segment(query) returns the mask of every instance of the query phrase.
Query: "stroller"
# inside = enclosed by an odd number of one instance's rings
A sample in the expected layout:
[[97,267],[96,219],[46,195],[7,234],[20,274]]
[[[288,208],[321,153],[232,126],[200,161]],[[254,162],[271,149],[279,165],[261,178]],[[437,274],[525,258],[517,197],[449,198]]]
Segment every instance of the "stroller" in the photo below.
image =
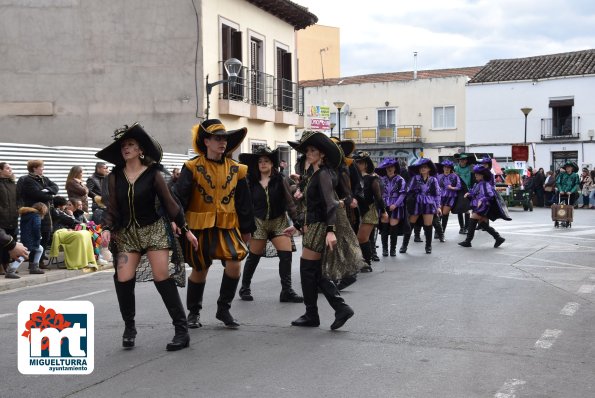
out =
[[[571,228],[573,220],[573,212],[574,208],[570,202],[570,195],[566,194],[566,195],[559,194],[559,199],[557,204],[552,205],[551,209],[551,213],[552,221],[554,221],[554,226],[557,228],[561,227],[564,228]],[[563,198],[565,198],[565,202],[563,202]]]

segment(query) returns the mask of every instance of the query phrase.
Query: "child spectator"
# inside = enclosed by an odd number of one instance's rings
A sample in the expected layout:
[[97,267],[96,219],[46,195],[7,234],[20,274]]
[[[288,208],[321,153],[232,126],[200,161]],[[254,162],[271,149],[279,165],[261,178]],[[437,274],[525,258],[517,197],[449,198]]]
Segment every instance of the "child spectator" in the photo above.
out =
[[38,202],[29,207],[23,207],[18,210],[21,216],[20,227],[22,243],[29,249],[29,274],[44,274],[44,271],[39,268],[39,262],[44,251],[44,249],[41,243],[41,227],[42,219],[48,214],[48,208],[44,203]]

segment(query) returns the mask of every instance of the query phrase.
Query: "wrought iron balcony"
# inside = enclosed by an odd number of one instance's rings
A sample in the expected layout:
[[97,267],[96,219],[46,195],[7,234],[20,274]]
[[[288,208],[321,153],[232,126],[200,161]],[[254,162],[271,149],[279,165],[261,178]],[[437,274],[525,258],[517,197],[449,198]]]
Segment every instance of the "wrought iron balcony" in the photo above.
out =
[[541,140],[548,140],[571,139],[580,139],[580,116],[576,116],[574,117],[569,117],[564,120],[560,120],[551,118],[541,118]]
[[423,142],[424,140],[421,136],[421,125],[394,125],[384,126],[379,126],[369,127],[347,128],[341,130],[341,139],[349,139],[354,141],[357,143],[379,143],[377,144],[392,143]]

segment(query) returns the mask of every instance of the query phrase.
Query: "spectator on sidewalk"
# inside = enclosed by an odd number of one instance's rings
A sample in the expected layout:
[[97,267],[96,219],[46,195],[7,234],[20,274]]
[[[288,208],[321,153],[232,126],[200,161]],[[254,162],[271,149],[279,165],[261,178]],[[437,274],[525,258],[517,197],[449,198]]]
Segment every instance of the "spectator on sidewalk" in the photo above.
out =
[[23,244],[16,241],[12,236],[8,234],[0,227],[0,255],[4,256],[4,252],[9,259],[15,259],[16,267],[15,269],[14,263],[7,269],[6,278],[12,279],[16,279],[20,278],[15,272],[18,267],[23,260],[28,258],[29,253],[27,249]]
[[591,185],[591,190],[589,194],[589,208],[591,209],[595,209],[595,170],[591,170],[590,173],[591,180],[594,182],[592,186]]
[[42,241],[42,229],[43,219],[50,218],[48,215],[48,206],[44,203],[38,202],[29,207],[25,206],[20,208],[19,212],[21,216],[20,224],[21,240],[23,244],[27,247],[30,253],[29,256],[29,274],[44,274],[44,271],[39,266],[41,258],[44,252],[44,249],[41,243]]
[[[11,237],[16,243],[16,239],[18,232],[18,214],[16,188],[15,179],[10,164],[4,162],[0,162],[0,226],[4,231],[4,233]],[[0,275],[4,274],[7,267],[11,259],[7,250],[2,250],[0,257]]]
[[556,180],[554,176],[554,172],[550,170],[546,173],[546,177],[543,185],[544,193],[544,205],[549,208],[553,203],[554,198],[555,194],[555,190]]
[[536,199],[536,206],[540,207],[544,207],[545,202],[544,201],[545,196],[544,185],[546,176],[543,168],[539,168],[538,172],[535,175],[533,179],[534,191]]
[[53,226],[54,227],[53,232],[54,232],[60,229],[74,229],[77,224],[80,224],[73,215],[73,211],[67,208],[68,202],[65,197],[59,196],[55,196],[53,202],[54,206],[50,210]]
[[[44,203],[49,210],[54,196],[58,193],[59,189],[58,185],[43,175],[44,169],[44,160],[29,160],[27,163],[28,174],[20,177],[17,183],[17,200],[21,206],[30,207],[39,202]],[[47,211],[41,221],[41,245],[44,251],[48,249],[51,243],[52,229],[52,222],[50,216]],[[48,266],[43,262],[43,254],[39,264],[40,268],[44,269]]]
[[[573,162],[569,161],[564,164],[564,171],[559,174],[556,180],[556,187],[561,197],[568,197],[569,204],[574,205],[579,195],[579,191],[580,179],[577,173],[579,167]],[[565,198],[561,198],[560,201],[567,199]]]
[[582,196],[582,200],[578,207],[583,208],[589,208],[589,197],[590,193],[593,188],[594,184],[593,180],[591,178],[588,168],[583,168],[582,171],[580,183],[580,187]]
[[71,201],[76,199],[81,200],[82,204],[83,211],[88,212],[88,204],[87,197],[90,190],[83,184],[83,168],[80,166],[73,166],[70,171],[67,177],[65,185],[65,189],[67,193],[68,197]]
[[95,166],[95,171],[87,180],[88,196],[93,200],[92,207],[92,211],[95,212],[99,208],[104,206],[100,205],[103,196],[102,189],[103,182],[105,178],[109,173],[109,168],[105,162],[97,162]]

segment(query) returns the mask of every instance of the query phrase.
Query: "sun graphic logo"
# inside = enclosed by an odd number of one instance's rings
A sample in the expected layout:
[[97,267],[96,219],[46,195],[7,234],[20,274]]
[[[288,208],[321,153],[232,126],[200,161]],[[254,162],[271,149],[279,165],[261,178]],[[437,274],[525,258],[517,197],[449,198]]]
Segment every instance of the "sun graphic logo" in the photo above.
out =
[[92,303],[88,301],[22,301],[18,307],[18,369],[23,374],[90,374],[94,367],[94,308]]

